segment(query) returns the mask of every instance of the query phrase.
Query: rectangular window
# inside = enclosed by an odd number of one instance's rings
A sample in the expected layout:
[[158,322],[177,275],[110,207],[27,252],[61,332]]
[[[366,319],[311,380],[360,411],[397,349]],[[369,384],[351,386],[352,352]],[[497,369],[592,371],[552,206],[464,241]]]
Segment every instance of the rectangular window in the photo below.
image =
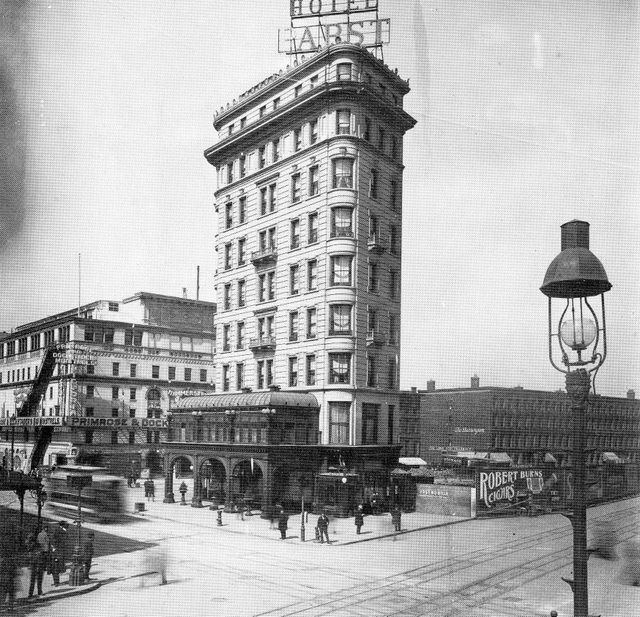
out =
[[294,86],[294,98],[298,98],[301,95],[302,91],[302,86],[301,84]]
[[303,129],[299,128],[294,129],[292,134],[293,138],[293,148],[294,152],[299,151],[302,147],[302,130]]
[[86,417],[94,417],[94,408],[92,407],[86,407],[85,412]]
[[319,136],[318,119],[313,119],[315,120],[310,121],[309,130],[309,138],[310,144],[315,144],[318,140]]
[[246,115],[245,117],[240,118],[240,129],[241,129],[245,128],[247,121]]
[[352,80],[352,67],[351,63],[339,63],[336,68],[337,68],[337,80]]
[[40,334],[33,334],[35,335],[31,335],[31,339],[30,343],[32,351],[40,349],[40,341],[41,339]]
[[330,335],[352,335],[352,306],[349,304],[334,304],[330,306],[330,318],[329,331]]
[[353,257],[349,255],[338,255],[330,257],[330,284],[333,286],[352,286],[352,263]]
[[257,388],[262,390],[265,386],[266,379],[265,372],[265,360],[259,360],[256,364]]
[[342,157],[341,158],[332,159],[333,178],[332,187],[335,188],[353,188],[353,159]]
[[278,108],[280,105],[280,99],[281,98],[277,97],[273,100],[273,108],[274,110]]
[[310,339],[316,338],[317,334],[317,312],[316,308],[308,308],[307,311],[307,338]]
[[271,183],[268,188],[268,211],[271,213],[276,210],[276,183]]
[[315,165],[309,168],[309,196],[313,196],[319,194],[319,169],[317,165]]
[[244,307],[246,303],[246,283],[243,279],[238,281],[238,287],[237,291],[238,295],[238,307]]
[[227,270],[232,267],[232,243],[226,243],[224,249],[224,269]]
[[111,444],[113,445],[118,444],[118,432],[116,431],[111,431]]
[[119,415],[119,408],[116,407],[111,409],[111,415],[113,418],[117,418]]
[[267,272],[267,291],[269,300],[275,300],[275,271]]
[[378,233],[378,217],[371,215],[369,217],[369,240],[371,240],[379,242]]
[[389,271],[390,276],[389,285],[390,286],[389,291],[391,298],[395,298],[399,297],[400,292],[399,285],[399,276],[398,272],[394,270]]
[[289,378],[289,387],[296,387],[298,384],[298,358],[295,356],[289,358],[288,362]]
[[222,330],[222,350],[226,352],[226,351],[230,351],[230,324],[224,324]]
[[112,386],[112,394],[111,396],[112,400],[118,400],[119,396],[119,387],[117,386]]
[[26,353],[27,351],[27,337],[23,337],[18,340],[18,352],[19,354]]
[[338,109],[336,112],[336,134],[350,134],[351,114],[350,110],[346,109]]
[[290,245],[291,249],[297,249],[300,245],[300,223],[299,219],[293,219],[290,223]]
[[376,356],[372,354],[367,354],[367,380],[366,382],[368,387],[377,387],[378,384],[376,360]]
[[351,353],[329,353],[329,383],[336,384],[349,384],[351,381]]
[[297,295],[299,292],[299,264],[295,264],[290,266],[290,295]]
[[266,113],[266,105],[264,105],[259,108],[259,117],[262,118]]
[[244,386],[244,363],[236,363],[236,390],[241,390]]
[[229,372],[229,365],[223,365],[222,368],[222,390],[225,391],[229,391],[230,387]]
[[352,209],[347,207],[337,207],[332,209],[331,214],[331,237],[353,237],[352,218]]
[[199,379],[201,383],[206,383],[207,379],[207,369],[200,369],[199,372]]
[[87,385],[86,388],[86,397],[89,398],[94,398],[95,396],[95,386],[93,385]]
[[227,184],[233,183],[234,181],[234,167],[233,162],[229,162],[227,165]]
[[389,344],[395,346],[399,344],[399,338],[398,316],[394,314],[389,314]]
[[260,188],[259,208],[260,216],[266,215],[267,209],[268,187],[265,186]]
[[389,246],[389,252],[393,255],[398,255],[398,229],[396,225],[390,225]]
[[238,322],[236,330],[237,338],[236,336],[237,349],[244,349],[245,345],[245,322]]
[[312,89],[316,87],[317,87],[319,80],[319,76],[317,75],[315,75],[310,78],[310,88]]
[[242,238],[238,240],[238,266],[244,265],[246,262],[246,238]]
[[184,381],[191,381],[191,368],[184,368]]
[[176,367],[174,366],[169,366],[168,369],[168,381],[172,381],[176,379]]
[[267,386],[269,386],[273,385],[273,359],[268,359],[265,361],[266,367],[266,378]]
[[112,365],[112,375],[115,376],[119,376],[119,368],[120,366],[118,362],[113,362]]
[[242,154],[239,158],[239,174],[242,179],[246,176],[247,171],[246,156]]
[[308,215],[308,243],[312,244],[318,241],[318,212],[313,212]]
[[369,265],[368,288],[369,292],[374,293],[378,293],[379,285],[378,271],[378,267],[376,263],[370,262]]
[[130,401],[134,401],[136,400],[137,390],[136,388],[129,388],[130,392],[129,393],[129,399]]
[[91,364],[88,364],[86,368],[86,371],[87,375],[91,375],[95,374],[95,365]]
[[124,330],[124,344],[127,346],[138,346],[138,347],[142,345],[142,331],[139,329],[132,328]]
[[301,199],[301,180],[300,173],[294,173],[291,177],[291,199],[292,203],[298,203]]
[[239,210],[238,212],[239,224],[242,224],[246,222],[246,208],[247,200],[246,196],[239,197]]
[[376,404],[364,403],[362,405],[362,439],[361,443],[364,445],[378,443],[378,420],[380,413],[380,405]]
[[232,122],[228,127],[228,135],[232,135],[234,131],[234,125]]
[[233,225],[233,206],[232,202],[227,202],[225,205],[225,229],[230,229]]
[[378,195],[378,173],[376,169],[372,169],[370,173],[369,193],[369,197],[376,199]]
[[316,358],[315,354],[310,354],[306,356],[306,385],[312,386],[316,384]]
[[349,424],[350,408],[351,404],[348,402],[329,402],[329,442],[332,444],[349,444]]
[[309,291],[317,290],[317,269],[318,263],[316,259],[312,259],[307,262],[307,286]]
[[223,310],[231,310],[231,283],[224,284],[223,297]]
[[258,168],[261,169],[265,167],[266,165],[266,146],[262,146],[258,148]]
[[134,377],[134,379],[137,375],[137,364],[130,364],[130,377]]
[[280,158],[280,141],[281,140],[277,139],[272,141],[272,158],[273,162],[277,162]]
[[160,369],[159,365],[152,365],[152,378],[155,379],[159,379],[160,373]]
[[364,140],[369,141],[370,141],[371,137],[371,122],[370,118],[366,117],[364,119],[363,138]]
[[262,302],[266,301],[267,297],[267,277],[266,273],[263,273],[258,276],[258,302]]
[[387,360],[388,366],[388,388],[397,388],[397,362],[395,356],[389,356]]
[[298,311],[293,311],[289,313],[289,341],[298,341]]

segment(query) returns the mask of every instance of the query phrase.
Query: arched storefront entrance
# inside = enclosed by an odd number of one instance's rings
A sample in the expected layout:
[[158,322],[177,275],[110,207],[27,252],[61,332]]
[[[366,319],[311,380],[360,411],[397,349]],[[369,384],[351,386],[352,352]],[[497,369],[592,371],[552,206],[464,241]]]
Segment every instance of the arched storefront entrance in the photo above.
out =
[[[180,455],[169,460],[165,470],[165,492],[164,503],[174,503],[175,499],[173,493],[174,480],[180,484],[184,480],[193,478],[193,462],[190,457]],[[191,482],[186,482],[190,491],[192,491],[193,487]]]
[[202,499],[210,500],[213,505],[222,504],[226,503],[226,497],[227,489],[226,485],[227,481],[227,474],[223,463],[219,459],[211,458],[203,461],[200,469],[200,473],[202,480]]
[[263,473],[261,468],[257,462],[248,460],[243,460],[236,464],[233,469],[230,479],[230,499],[236,503],[242,501],[249,505],[258,509],[262,507],[263,491]]

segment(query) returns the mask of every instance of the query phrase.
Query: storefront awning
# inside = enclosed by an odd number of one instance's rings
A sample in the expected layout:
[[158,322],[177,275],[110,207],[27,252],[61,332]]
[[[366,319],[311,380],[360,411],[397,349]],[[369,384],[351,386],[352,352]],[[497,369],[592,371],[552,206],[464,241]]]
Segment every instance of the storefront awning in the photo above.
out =
[[507,453],[503,452],[493,452],[489,454],[489,460],[493,462],[500,463],[511,463],[512,461],[511,457]]
[[286,407],[291,408],[298,408],[319,409],[318,401],[313,394],[307,393],[284,391],[267,391],[263,392],[236,393],[230,394],[223,393],[206,395],[190,396],[179,399],[172,407],[172,411],[176,412],[207,411],[217,411],[229,409],[278,408]]
[[557,459],[550,453],[545,453],[544,458],[544,463],[557,463]]
[[602,462],[609,463],[618,463],[622,462],[621,460],[616,453],[610,452],[603,452],[601,458]]
[[399,464],[409,466],[416,466],[427,465],[426,461],[418,457],[400,457],[398,460]]

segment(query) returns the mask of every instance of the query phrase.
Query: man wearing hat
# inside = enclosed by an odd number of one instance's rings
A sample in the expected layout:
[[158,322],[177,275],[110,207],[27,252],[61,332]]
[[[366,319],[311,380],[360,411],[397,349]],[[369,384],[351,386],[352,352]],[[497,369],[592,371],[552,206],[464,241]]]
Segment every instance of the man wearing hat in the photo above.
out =
[[60,585],[60,573],[66,572],[66,541],[68,522],[63,520],[58,523],[58,525],[53,525],[50,534],[50,554],[49,573],[52,574],[54,586]]

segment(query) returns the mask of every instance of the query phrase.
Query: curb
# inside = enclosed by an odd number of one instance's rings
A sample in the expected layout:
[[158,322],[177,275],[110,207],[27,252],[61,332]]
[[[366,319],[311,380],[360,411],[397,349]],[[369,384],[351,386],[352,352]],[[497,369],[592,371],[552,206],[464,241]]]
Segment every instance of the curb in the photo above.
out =
[[39,596],[35,596],[31,599],[25,598],[16,599],[16,605],[27,606],[41,604],[56,600],[88,593],[97,589],[101,586],[100,580],[89,584],[86,584],[60,591],[51,591]]

